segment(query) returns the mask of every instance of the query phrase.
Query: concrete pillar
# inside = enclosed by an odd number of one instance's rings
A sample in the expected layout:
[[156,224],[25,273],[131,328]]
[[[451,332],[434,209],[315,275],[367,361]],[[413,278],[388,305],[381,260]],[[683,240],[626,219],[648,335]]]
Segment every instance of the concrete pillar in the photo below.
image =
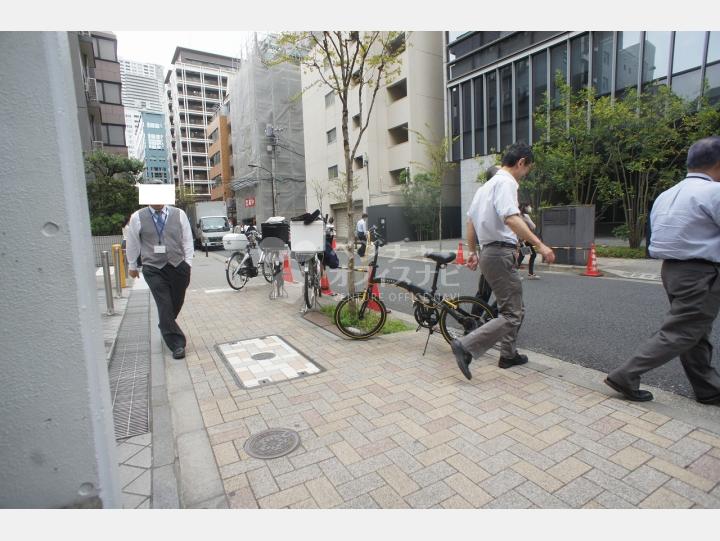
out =
[[120,495],[108,378],[96,290],[77,106],[67,32],[0,32],[0,74],[0,116],[3,128],[0,137],[0,185],[3,191],[0,200],[0,337],[0,507],[44,508],[65,507],[120,507]]

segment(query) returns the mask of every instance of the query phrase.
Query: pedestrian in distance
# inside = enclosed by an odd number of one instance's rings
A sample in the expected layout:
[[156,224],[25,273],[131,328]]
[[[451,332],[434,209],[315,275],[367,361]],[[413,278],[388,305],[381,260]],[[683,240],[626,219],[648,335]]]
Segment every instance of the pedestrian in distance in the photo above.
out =
[[683,180],[657,197],[651,211],[651,238],[649,252],[652,257],[662,259],[661,277],[670,305],[659,330],[643,343],[625,363],[608,374],[605,383],[628,400],[641,402],[654,399],[651,392],[639,389],[640,377],[645,373],[678,357],[695,393],[696,400],[701,403],[720,405],[720,373],[712,363],[712,345],[708,339],[720,307],[720,136],[713,136],[698,140],[689,149],[687,157],[687,175]]
[[368,214],[363,212],[361,219],[357,221],[356,228],[356,239],[362,243],[358,249],[358,254],[360,257],[364,257],[366,251],[367,239],[367,222]]
[[176,321],[183,305],[186,291],[190,281],[193,255],[193,239],[189,221],[184,211],[176,207],[163,204],[151,204],[133,213],[130,220],[127,241],[127,256],[129,263],[129,275],[137,279],[139,275],[137,260],[139,256],[142,264],[142,272],[156,303],[159,317],[159,326],[163,339],[172,353],[173,358],[178,359],[185,357],[186,337]]
[[[518,258],[518,270],[520,267],[525,255],[530,255],[528,266],[528,279],[540,279],[534,272],[534,264],[537,254],[531,242],[523,241],[520,246]],[[521,214],[523,219],[533,233],[536,231],[536,226],[530,216],[532,209],[530,203],[521,203],[520,208]]]
[[[495,176],[477,190],[467,213],[468,218],[466,233],[470,254],[467,265],[472,271],[479,268],[491,287],[498,303],[498,316],[464,336],[451,342],[451,347],[460,370],[468,380],[472,377],[469,366],[473,358],[479,357],[497,342],[501,343],[499,367],[504,369],[526,363],[528,358],[517,351],[516,338],[524,316],[521,281],[516,266],[516,252],[519,238],[530,241],[537,246],[537,250],[549,264],[555,260],[554,252],[531,231],[521,216],[517,196],[520,181],[530,172],[533,164],[533,152],[525,142],[516,142],[507,148],[502,159],[502,166]],[[480,256],[476,252],[477,244],[481,247]]]

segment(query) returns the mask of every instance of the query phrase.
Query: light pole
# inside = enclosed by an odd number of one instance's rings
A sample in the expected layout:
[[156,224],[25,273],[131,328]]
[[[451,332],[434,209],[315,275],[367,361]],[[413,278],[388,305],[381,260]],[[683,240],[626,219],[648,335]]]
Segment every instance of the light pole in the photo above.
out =
[[271,177],[271,184],[272,202],[272,206],[273,216],[277,215],[276,214],[275,187],[275,179],[273,171],[271,171],[260,165],[256,164],[248,164],[248,167],[261,169],[269,173]]

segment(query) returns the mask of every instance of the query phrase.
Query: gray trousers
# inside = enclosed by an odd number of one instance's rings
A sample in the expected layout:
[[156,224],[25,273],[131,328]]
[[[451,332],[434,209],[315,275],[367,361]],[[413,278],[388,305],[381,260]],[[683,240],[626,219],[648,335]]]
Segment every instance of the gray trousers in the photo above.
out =
[[516,338],[524,316],[524,308],[522,298],[522,283],[515,264],[516,251],[511,248],[496,246],[486,246],[479,255],[479,268],[495,295],[498,307],[498,317],[459,339],[464,348],[476,358],[482,355],[497,342],[501,341],[500,356],[510,358],[516,355]]
[[720,396],[720,373],[712,365],[712,347],[709,336],[720,307],[720,268],[707,263],[688,261],[665,260],[662,265],[661,276],[670,304],[670,309],[664,319],[660,330],[638,348],[632,358],[608,375],[611,380],[630,389],[638,389],[641,375],[650,370],[660,366],[679,356],[681,363],[698,399],[707,399]]

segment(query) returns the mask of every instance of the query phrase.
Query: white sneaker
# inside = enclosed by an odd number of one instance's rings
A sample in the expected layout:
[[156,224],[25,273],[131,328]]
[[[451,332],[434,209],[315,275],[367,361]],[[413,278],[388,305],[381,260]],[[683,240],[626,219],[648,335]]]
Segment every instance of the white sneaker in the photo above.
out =
[[541,278],[536,274],[529,274],[528,277],[528,279],[531,279],[536,280]]

